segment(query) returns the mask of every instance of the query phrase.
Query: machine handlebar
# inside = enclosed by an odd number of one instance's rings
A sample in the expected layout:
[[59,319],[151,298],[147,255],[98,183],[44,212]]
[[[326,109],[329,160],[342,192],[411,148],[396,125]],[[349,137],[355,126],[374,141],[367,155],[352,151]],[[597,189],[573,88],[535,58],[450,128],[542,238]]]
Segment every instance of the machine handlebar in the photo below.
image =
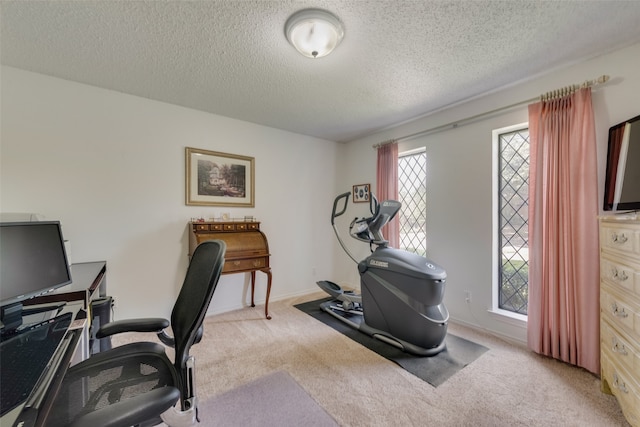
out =
[[370,192],[370,201],[369,208],[372,215],[372,217],[368,219],[371,220],[371,218],[375,218],[378,214],[379,213],[380,205],[377,199],[373,193],[374,192]]
[[[347,209],[347,207],[348,199],[351,193],[350,192],[346,192],[336,197],[334,201],[333,206],[331,220],[331,224],[334,225],[334,219],[343,214],[344,214]],[[338,203],[342,198],[343,200],[343,206],[340,212],[336,212]]]
[[[400,209],[401,205],[398,201],[387,200],[380,204],[372,192],[370,193],[369,208],[372,216],[368,218],[355,218],[350,224],[349,229],[351,237],[361,241],[380,246],[387,246],[388,241],[384,239],[380,229],[392,219]],[[341,238],[335,223],[335,219],[346,212],[349,198],[352,192],[346,192],[337,196],[334,201],[332,210],[331,223],[337,238],[340,244],[345,251],[354,262],[359,263],[356,259],[345,245]],[[343,203],[339,209],[339,202]]]

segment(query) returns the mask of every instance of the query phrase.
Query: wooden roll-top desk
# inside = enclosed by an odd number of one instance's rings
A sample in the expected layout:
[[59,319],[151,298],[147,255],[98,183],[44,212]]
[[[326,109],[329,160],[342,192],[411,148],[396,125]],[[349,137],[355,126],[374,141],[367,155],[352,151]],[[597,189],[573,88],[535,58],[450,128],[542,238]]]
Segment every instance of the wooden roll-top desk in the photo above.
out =
[[206,240],[219,239],[225,241],[227,247],[225,255],[225,264],[221,274],[251,273],[251,306],[255,307],[254,299],[256,271],[264,272],[267,276],[267,286],[265,308],[265,315],[267,319],[271,319],[268,310],[268,306],[272,280],[272,276],[269,262],[270,256],[267,238],[260,230],[260,222],[231,221],[217,222],[189,222],[190,231],[189,244],[189,256],[193,253],[197,245]]

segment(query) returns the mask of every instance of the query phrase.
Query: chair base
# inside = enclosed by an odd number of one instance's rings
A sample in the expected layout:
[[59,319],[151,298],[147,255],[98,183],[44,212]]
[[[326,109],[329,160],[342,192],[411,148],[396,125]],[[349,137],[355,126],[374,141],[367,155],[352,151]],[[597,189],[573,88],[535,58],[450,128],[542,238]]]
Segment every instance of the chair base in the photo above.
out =
[[187,410],[181,411],[173,407],[161,414],[162,421],[170,427],[187,427],[196,425],[197,419],[197,402],[195,396],[192,400],[194,404]]
[[198,407],[198,401],[195,395],[195,359],[193,355],[190,355],[185,363],[185,377],[187,380],[186,390],[184,391],[186,398],[183,403],[184,410],[178,410],[175,406],[170,408],[160,416],[163,422],[170,427],[186,427],[193,426],[199,421],[197,409]]

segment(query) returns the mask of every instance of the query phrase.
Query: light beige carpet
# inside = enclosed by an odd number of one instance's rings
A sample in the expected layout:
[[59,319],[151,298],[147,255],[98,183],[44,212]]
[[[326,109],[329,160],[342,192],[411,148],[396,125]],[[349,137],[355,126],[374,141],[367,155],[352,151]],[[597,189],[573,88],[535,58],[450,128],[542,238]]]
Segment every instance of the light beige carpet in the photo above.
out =
[[201,422],[200,427],[266,427],[270,426],[289,427],[334,427],[339,426],[304,390],[286,371],[277,371],[243,385],[203,402],[199,405]]
[[[292,306],[322,297],[323,293],[315,293],[308,296],[273,302],[269,306],[272,320],[264,319],[264,307],[247,308],[209,317],[205,320],[203,341],[191,350],[196,359],[198,393],[201,403],[277,371],[285,371],[341,426],[394,427],[435,425],[440,426],[628,426],[613,396],[601,393],[599,379],[586,371],[533,353],[526,349],[477,330],[450,323],[449,332],[485,346],[491,349],[436,388]],[[141,339],[141,334],[127,334],[132,336],[118,338],[119,342]],[[150,341],[156,337],[147,335],[143,337]],[[241,403],[249,408],[251,401]]]
[[487,348],[471,341],[461,338],[449,333],[445,336],[445,348],[437,354],[427,357],[415,356],[389,344],[374,338],[349,326],[321,309],[320,303],[330,300],[329,297],[300,304],[294,306],[300,310],[338,331],[372,351],[396,363],[412,374],[437,387],[460,370],[475,360],[487,351]]

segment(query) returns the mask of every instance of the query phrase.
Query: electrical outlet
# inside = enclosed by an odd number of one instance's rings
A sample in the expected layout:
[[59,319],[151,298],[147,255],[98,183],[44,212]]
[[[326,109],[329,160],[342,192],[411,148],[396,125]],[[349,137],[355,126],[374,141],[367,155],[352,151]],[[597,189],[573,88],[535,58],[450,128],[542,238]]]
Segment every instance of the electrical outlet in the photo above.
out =
[[473,300],[472,299],[471,291],[467,290],[464,291],[465,296],[465,300],[468,304],[469,303]]

